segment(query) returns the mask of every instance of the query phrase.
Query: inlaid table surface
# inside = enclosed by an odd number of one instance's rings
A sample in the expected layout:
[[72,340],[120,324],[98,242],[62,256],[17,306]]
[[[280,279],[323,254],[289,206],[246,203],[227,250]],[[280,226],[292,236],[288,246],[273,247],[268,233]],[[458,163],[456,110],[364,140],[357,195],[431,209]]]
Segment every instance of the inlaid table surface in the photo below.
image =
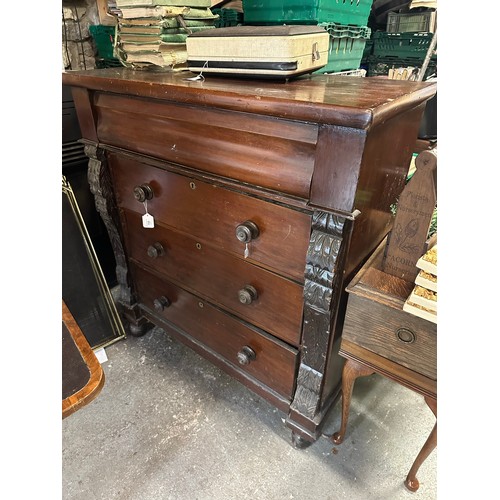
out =
[[68,308],[63,300],[62,305],[62,417],[65,418],[95,399],[102,389],[105,379],[104,373],[98,360]]

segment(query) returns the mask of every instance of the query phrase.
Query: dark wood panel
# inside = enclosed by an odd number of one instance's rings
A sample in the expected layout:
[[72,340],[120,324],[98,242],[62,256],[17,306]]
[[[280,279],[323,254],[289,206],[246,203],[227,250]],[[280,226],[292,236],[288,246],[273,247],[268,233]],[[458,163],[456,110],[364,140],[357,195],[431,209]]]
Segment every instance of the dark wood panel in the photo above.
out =
[[98,114],[97,131],[100,142],[129,149],[244,182],[251,182],[258,178],[262,187],[304,198],[308,197],[314,161],[314,153],[318,126],[247,114],[199,108],[193,111],[192,107],[103,94],[95,100]]
[[350,213],[353,209],[354,200],[356,193],[358,179],[361,166],[364,145],[366,138],[366,132],[337,126],[324,125],[320,128],[314,174],[312,181],[310,199],[312,205],[329,208]]
[[135,211],[144,211],[143,205],[134,198],[133,187],[147,183],[153,188],[154,196],[148,203],[148,210],[158,221],[230,252],[243,258],[246,245],[236,238],[235,231],[237,226],[248,220],[253,221],[259,227],[259,236],[249,244],[249,252],[248,261],[264,265],[296,280],[303,281],[304,266],[309,237],[311,216],[303,213],[218,187],[141,163],[129,158],[109,153],[108,158],[114,180],[117,201],[120,206]]
[[[197,293],[255,325],[294,345],[299,345],[302,321],[302,289],[300,285],[219,250],[161,226],[158,224],[153,228],[146,229],[141,226],[141,215],[126,211],[124,215],[127,227],[126,232],[127,246],[130,257],[167,276],[174,281]],[[248,304],[243,304],[239,301],[238,292],[250,284],[258,293],[257,299]],[[148,256],[148,247],[159,243],[164,250],[164,254],[155,258]]]
[[424,107],[422,105],[374,128],[367,135],[353,208],[361,213],[355,218],[353,230],[345,273],[346,286],[367,258],[392,228],[393,220],[391,205],[395,203],[404,186],[411,160],[413,146]]
[[[132,266],[132,273],[135,278],[141,303],[150,310],[154,311],[154,300],[161,296],[167,297],[172,303],[162,311],[157,313],[223,356],[231,363],[261,381],[280,394],[289,398],[294,386],[297,351],[261,333],[246,326],[241,322],[215,308],[206,302],[164,280],[160,279],[137,266]],[[244,366],[238,363],[238,353],[246,345],[255,352],[255,359]]]
[[79,124],[81,136],[92,141],[97,141],[96,125],[93,107],[90,101],[90,93],[85,89],[77,87],[73,87],[71,90]]

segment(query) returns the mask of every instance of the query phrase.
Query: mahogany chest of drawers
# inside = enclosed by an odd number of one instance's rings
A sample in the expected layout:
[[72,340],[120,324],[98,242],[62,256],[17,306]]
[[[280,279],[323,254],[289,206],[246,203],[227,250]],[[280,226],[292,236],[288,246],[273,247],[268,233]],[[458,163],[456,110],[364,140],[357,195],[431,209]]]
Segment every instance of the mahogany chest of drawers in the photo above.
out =
[[[186,73],[157,73],[113,68],[63,73],[63,83],[71,86],[89,162],[89,181],[99,211],[108,229],[117,261],[120,310],[131,334],[141,334],[154,324],[199,352],[284,412],[295,446],[304,446],[318,438],[324,417],[339,394],[343,361],[338,354],[346,301],[345,286],[391,228],[391,207],[402,190],[426,101],[436,93],[434,84],[319,75],[286,82],[252,81],[213,77],[202,82],[186,80]],[[154,217],[154,227],[144,227],[143,215]]]

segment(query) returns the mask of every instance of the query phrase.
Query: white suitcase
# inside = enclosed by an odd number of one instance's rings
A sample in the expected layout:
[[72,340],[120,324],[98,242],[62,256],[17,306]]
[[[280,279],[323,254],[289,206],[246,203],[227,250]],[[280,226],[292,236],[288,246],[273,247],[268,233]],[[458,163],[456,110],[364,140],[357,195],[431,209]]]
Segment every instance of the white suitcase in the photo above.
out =
[[280,26],[238,26],[199,31],[188,36],[186,41],[188,58],[187,65],[189,70],[196,73],[224,74],[242,76],[281,77],[287,78],[313,72],[328,64],[329,35],[322,27],[301,25],[282,25]]

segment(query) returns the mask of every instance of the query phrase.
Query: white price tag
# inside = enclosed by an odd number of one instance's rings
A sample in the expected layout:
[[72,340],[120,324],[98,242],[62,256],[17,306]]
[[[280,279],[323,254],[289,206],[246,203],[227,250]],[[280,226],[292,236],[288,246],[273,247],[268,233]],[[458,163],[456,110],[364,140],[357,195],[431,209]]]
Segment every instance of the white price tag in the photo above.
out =
[[154,218],[151,214],[147,213],[142,216],[142,221],[144,229],[145,228],[154,228]]

